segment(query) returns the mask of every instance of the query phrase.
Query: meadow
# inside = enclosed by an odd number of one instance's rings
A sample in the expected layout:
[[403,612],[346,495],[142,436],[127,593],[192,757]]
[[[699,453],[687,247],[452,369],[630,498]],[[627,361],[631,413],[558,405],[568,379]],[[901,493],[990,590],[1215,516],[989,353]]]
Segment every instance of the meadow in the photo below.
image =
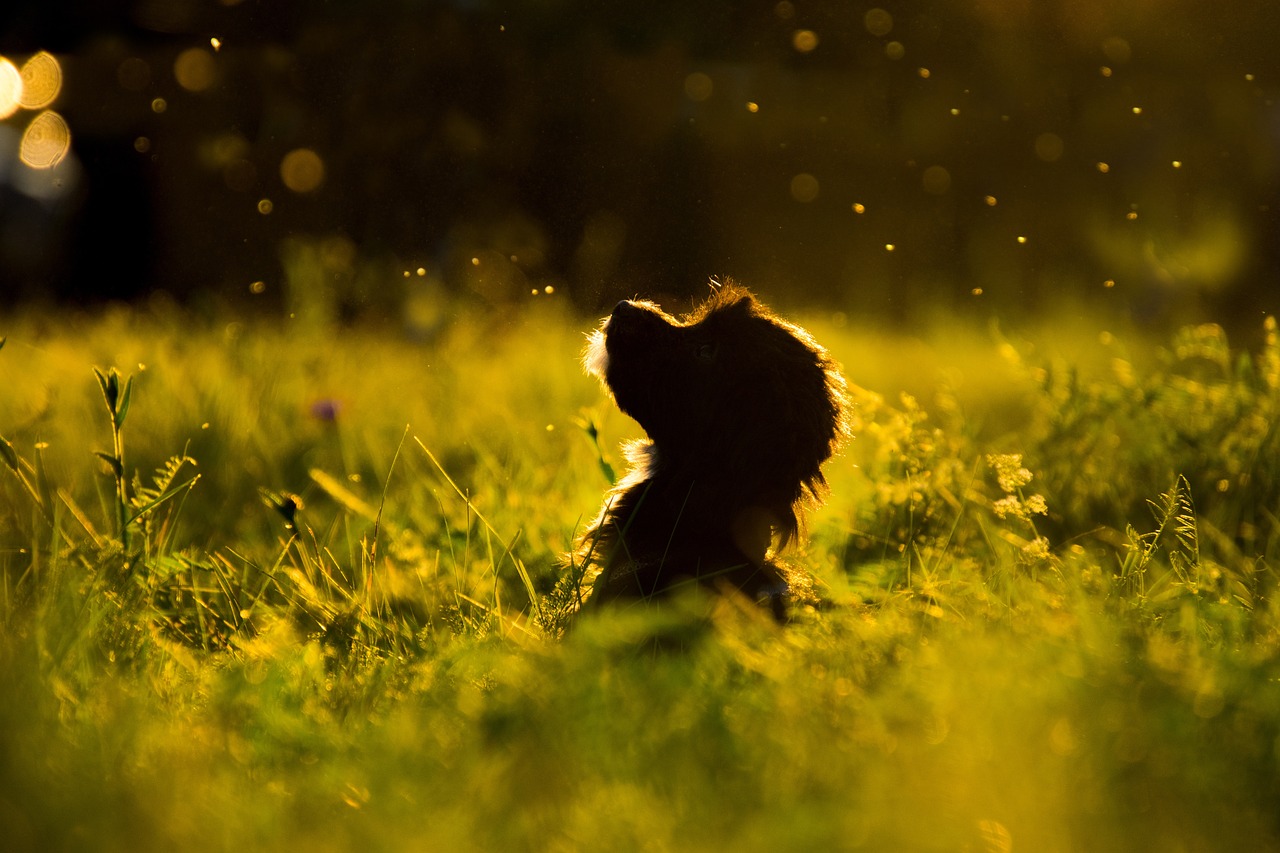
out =
[[171,307],[7,317],[0,361],[0,847],[12,852],[69,850],[776,851],[783,850],[1112,851],[1280,850],[1280,345],[1272,319],[1243,347],[1209,324],[1154,339],[1087,320],[1014,330],[936,325],[906,333],[859,327],[842,316],[798,316],[843,365],[850,384],[853,438],[828,465],[829,501],[809,515],[807,542],[786,557],[814,574],[819,600],[781,628],[748,604],[701,597],[574,618],[576,570],[563,559],[622,466],[617,444],[637,432],[577,364],[588,320],[548,298],[511,314],[465,308],[431,334],[319,321],[202,320]]

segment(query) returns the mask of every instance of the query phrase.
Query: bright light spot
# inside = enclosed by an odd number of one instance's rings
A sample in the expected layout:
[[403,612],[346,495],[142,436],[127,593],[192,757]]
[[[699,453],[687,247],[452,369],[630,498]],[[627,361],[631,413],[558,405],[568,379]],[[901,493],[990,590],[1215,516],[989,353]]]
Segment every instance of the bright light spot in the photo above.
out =
[[925,169],[922,175],[922,185],[924,190],[930,194],[939,195],[945,194],[949,190],[951,183],[951,177],[947,169],[936,165]]
[[992,195],[984,195],[984,201],[987,206],[993,207],[997,205],[998,201],[996,197]]
[[687,97],[691,100],[701,102],[708,100],[714,92],[714,83],[707,74],[700,72],[695,72],[688,75],[684,81],[684,90]]
[[175,60],[173,70],[175,78],[181,87],[192,92],[199,92],[207,90],[215,83],[217,69],[213,55],[203,48],[191,48],[182,52]]
[[119,85],[123,88],[130,91],[141,91],[149,84],[151,75],[150,67],[145,60],[137,57],[131,57],[122,61],[118,67],[116,74]]
[[983,288],[979,287],[976,287],[971,290],[971,295],[976,296],[980,296],[984,293]]
[[891,252],[895,251],[896,245],[892,243],[885,243],[885,251]]
[[416,275],[419,277],[426,277],[426,271],[424,267],[420,267],[416,269]]
[[1037,137],[1034,143],[1035,152],[1038,158],[1046,162],[1055,162],[1062,156],[1064,148],[1063,139],[1054,133],[1043,133]]
[[1122,38],[1113,36],[1105,39],[1102,43],[1101,47],[1104,54],[1110,61],[1116,64],[1122,64],[1129,61],[1131,57],[1131,48],[1128,42]]
[[866,210],[865,206],[861,203],[853,203],[851,208],[855,213],[859,214],[863,214]]
[[782,0],[775,5],[774,10],[776,16],[783,20],[788,20],[794,16],[795,12],[794,4],[786,0]]
[[1173,160],[1172,163],[1172,167],[1179,170],[1182,166],[1182,162],[1179,160]]
[[554,285],[546,285],[544,288],[544,292],[546,295],[550,295],[554,294],[555,290]]
[[164,113],[167,109],[167,101],[163,98],[155,98],[151,103],[151,108],[156,114]]
[[1229,480],[1225,479],[1220,479],[1216,485],[1217,491],[1222,492],[1226,492],[1230,489],[1230,484]]
[[480,266],[480,259],[477,257],[471,257],[471,264],[474,266]]
[[803,29],[794,31],[792,38],[793,47],[800,53],[807,53],[812,51],[818,46],[819,40],[817,34],[811,30]]
[[1250,82],[1254,81],[1255,77],[1252,73],[1246,73],[1245,76],[1245,80]]
[[134,140],[134,148],[137,153],[147,153],[151,147],[151,142],[148,137],[140,136]]
[[21,106],[30,110],[42,109],[50,105],[56,98],[62,86],[62,69],[54,56],[42,51],[31,57],[23,66],[21,70],[22,85]]
[[1025,236],[1019,235],[1016,239],[1019,244],[1027,244],[1027,239]]
[[932,75],[929,69],[924,67],[920,67],[917,72],[919,76],[923,79],[927,79]]
[[905,47],[900,41],[889,41],[885,47],[885,53],[887,57],[892,60],[901,60],[905,55]]
[[67,123],[57,112],[45,111],[36,116],[28,126],[21,139],[19,153],[20,160],[28,166],[37,169],[45,169],[54,167],[63,160],[70,148],[71,136]]
[[1107,66],[1100,66],[1099,72],[1102,76],[1108,78],[1112,76],[1112,69]]
[[531,295],[536,297],[539,293],[539,292],[537,288],[533,288],[531,291]]
[[759,107],[758,103],[754,102],[747,102],[746,107],[747,111],[752,113],[756,113],[759,111]]
[[1103,282],[1103,286],[1106,288],[1114,288],[1116,283],[1113,279],[1108,279]]
[[257,205],[257,209],[261,215],[269,215],[273,209],[273,204],[271,200],[267,198],[262,198]]
[[876,36],[885,36],[893,29],[893,19],[891,14],[884,9],[872,8],[864,15],[864,24],[868,32]]
[[403,277],[408,278],[412,275],[411,274],[410,271],[406,270],[404,271],[403,272]]
[[298,193],[308,193],[317,189],[324,182],[325,170],[323,161],[315,151],[307,148],[300,148],[289,152],[282,160],[280,166],[280,175],[287,188]]
[[21,105],[22,98],[23,81],[20,73],[15,65],[6,58],[0,56],[0,119],[6,118],[16,112]]
[[1130,221],[1135,221],[1138,217],[1138,213],[1135,211],[1131,211],[1126,214],[1126,219]]
[[953,116],[957,116],[960,114],[960,110],[957,108],[951,108],[949,112]]
[[264,293],[266,289],[265,281],[258,280],[253,282],[249,285],[249,289],[252,294],[258,295]]
[[794,176],[790,183],[790,194],[795,201],[804,203],[813,202],[819,195],[819,182],[814,176],[808,173],[801,173]]
[[222,45],[222,43],[220,39],[216,37],[210,37],[210,43],[215,52],[219,51]]
[[1109,163],[1099,161],[1095,164],[1097,171],[1104,174],[1109,173],[1110,169]]

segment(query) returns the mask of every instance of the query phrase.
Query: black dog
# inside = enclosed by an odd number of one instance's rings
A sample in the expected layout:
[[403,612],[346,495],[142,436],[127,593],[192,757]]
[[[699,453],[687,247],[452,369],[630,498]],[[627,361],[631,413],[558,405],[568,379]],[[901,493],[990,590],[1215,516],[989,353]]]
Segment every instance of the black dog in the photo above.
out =
[[832,454],[844,430],[844,383],[834,363],[807,332],[775,316],[746,289],[726,281],[693,313],[677,320],[649,301],[622,301],[592,337],[583,360],[588,371],[602,379],[621,410],[639,422],[650,438],[627,447],[631,470],[612,492],[577,553],[582,565],[599,570],[590,600],[645,599],[691,581],[723,590],[733,588],[766,605],[783,620],[791,571],[773,559],[771,547],[776,532],[780,549],[798,533],[800,508],[826,486],[820,467]]

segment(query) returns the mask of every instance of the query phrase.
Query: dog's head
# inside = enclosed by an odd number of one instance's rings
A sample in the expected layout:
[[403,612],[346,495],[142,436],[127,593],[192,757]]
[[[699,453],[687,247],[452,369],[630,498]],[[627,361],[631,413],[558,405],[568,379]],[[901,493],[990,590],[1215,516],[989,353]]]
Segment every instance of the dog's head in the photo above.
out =
[[807,492],[813,494],[825,483],[819,467],[831,455],[843,430],[843,382],[833,362],[807,332],[775,316],[745,289],[727,282],[694,312],[675,319],[649,301],[621,301],[593,337],[584,358],[587,369],[603,380],[621,410],[638,421],[652,440],[656,464],[683,471],[730,499],[769,507],[790,517],[781,519],[784,537],[794,531],[793,505]]

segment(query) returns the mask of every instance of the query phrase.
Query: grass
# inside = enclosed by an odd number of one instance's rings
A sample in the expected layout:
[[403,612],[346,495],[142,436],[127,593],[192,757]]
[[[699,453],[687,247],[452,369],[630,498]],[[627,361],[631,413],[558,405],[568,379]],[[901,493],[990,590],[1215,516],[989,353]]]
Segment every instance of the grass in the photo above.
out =
[[809,318],[854,384],[854,440],[828,467],[832,498],[809,519],[809,544],[790,557],[816,574],[824,603],[783,629],[735,602],[685,599],[663,609],[571,621],[561,556],[598,507],[618,442],[635,432],[576,366],[584,322],[547,304],[514,316],[461,315],[430,342],[375,328],[200,322],[168,311],[12,319],[0,357],[0,816],[7,850],[1170,850],[1280,850],[1280,607],[1276,587],[1280,501],[1280,350],[1272,322],[1254,352],[1236,350],[1217,326],[1191,327],[1160,345],[1103,334],[934,330],[916,339]]

